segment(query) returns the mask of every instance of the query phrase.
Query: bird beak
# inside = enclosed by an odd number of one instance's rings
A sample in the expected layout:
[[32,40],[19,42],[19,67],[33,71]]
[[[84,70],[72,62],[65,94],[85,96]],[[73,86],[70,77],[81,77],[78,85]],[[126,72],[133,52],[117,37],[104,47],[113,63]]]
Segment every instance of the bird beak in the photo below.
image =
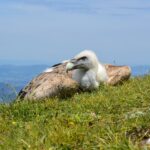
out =
[[71,59],[70,62],[67,63],[66,68],[66,72],[70,71],[71,70],[75,69],[77,61],[76,59]]

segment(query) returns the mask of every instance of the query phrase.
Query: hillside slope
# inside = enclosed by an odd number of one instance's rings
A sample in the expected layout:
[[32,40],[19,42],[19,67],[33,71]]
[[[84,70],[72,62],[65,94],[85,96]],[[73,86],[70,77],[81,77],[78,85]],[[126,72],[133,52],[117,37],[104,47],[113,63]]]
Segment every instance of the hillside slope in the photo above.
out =
[[28,149],[49,150],[61,149],[66,150],[75,149],[79,150],[94,149],[120,149],[124,150],[131,149],[138,149],[138,142],[143,138],[150,137],[150,76],[146,76],[142,77],[134,78],[122,85],[116,87],[102,86],[96,91],[89,93],[83,93],[74,95],[72,98],[64,100],[60,100],[56,98],[38,102],[14,102],[10,104],[0,104],[0,149]]

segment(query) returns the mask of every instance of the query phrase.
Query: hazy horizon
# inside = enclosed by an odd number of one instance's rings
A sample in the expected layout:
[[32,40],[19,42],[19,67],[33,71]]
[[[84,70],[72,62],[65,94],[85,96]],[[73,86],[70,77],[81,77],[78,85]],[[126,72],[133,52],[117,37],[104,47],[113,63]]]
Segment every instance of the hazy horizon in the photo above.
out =
[[[19,66],[33,66],[40,65],[51,66],[55,64],[60,63],[65,60],[66,60],[68,59],[64,59],[60,61],[55,60],[55,58],[53,61],[49,61],[33,60],[2,60],[1,58],[0,62],[0,66],[6,65]],[[134,66],[132,67],[137,66],[150,66],[150,63],[145,64],[139,63],[120,63],[114,60],[115,61],[108,62],[104,61],[100,61],[104,64],[108,64],[119,65],[125,65]]]

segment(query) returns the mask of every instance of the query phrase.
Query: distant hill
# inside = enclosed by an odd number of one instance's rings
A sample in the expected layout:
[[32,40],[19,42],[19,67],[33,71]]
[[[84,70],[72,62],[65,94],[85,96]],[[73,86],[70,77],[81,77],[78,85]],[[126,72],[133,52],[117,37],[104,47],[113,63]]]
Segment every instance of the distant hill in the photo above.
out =
[[15,87],[10,84],[0,83],[0,102],[5,102],[3,101],[8,102],[16,98],[17,92],[18,92],[20,87]]
[[[47,68],[51,66],[43,65],[39,65],[27,66],[23,66],[5,65],[0,65],[0,101],[9,101],[15,98],[16,96],[16,92],[19,92],[32,78],[36,76],[40,73],[44,71]],[[150,73],[150,66],[132,66],[132,74],[133,76],[137,76],[144,75]]]
[[8,65],[0,65],[0,101],[9,101],[15,98],[16,96],[15,90],[17,92],[18,92],[34,77],[45,70],[48,66],[44,65],[25,66],[20,66]]

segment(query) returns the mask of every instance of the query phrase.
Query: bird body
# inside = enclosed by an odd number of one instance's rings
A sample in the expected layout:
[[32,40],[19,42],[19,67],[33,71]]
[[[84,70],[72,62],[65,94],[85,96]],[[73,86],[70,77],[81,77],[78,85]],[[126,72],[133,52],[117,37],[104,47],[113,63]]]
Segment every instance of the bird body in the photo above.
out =
[[42,73],[29,82],[19,93],[18,96],[19,99],[34,100],[40,100],[51,97],[55,97],[55,96],[63,98],[70,96],[75,93],[81,89],[84,91],[87,90],[91,91],[98,88],[102,82],[111,85],[115,85],[125,80],[128,80],[131,74],[131,70],[130,67],[126,66],[117,66],[109,65],[100,63],[96,55],[93,51],[87,50],[85,50],[80,53],[74,57],[74,58],[52,66],[52,67],[47,69]]
[[108,78],[107,73],[105,68],[99,61],[96,55],[93,51],[88,50],[84,50],[73,58],[73,61],[70,61],[66,67],[67,70],[74,70],[73,72],[72,79],[78,82],[80,86],[83,90],[92,90],[98,88],[101,82],[106,82]]

